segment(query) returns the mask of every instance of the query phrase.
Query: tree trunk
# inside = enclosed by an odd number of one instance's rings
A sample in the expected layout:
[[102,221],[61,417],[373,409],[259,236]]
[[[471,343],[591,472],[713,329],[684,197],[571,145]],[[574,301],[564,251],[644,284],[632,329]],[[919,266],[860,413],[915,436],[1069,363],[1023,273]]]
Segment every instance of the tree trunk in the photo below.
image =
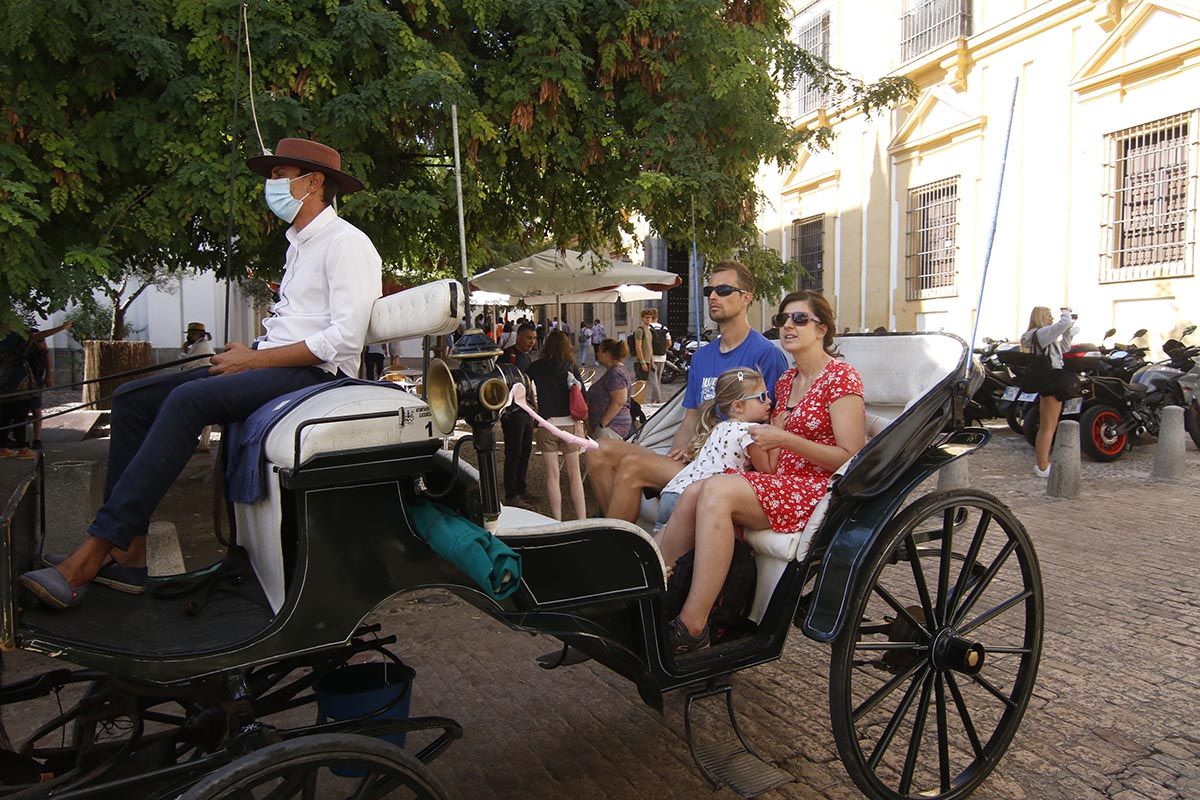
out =
[[[92,380],[128,370],[151,366],[153,362],[151,344],[147,342],[88,340],[83,343],[85,357],[84,380]],[[146,376],[140,375],[85,384],[82,399],[85,403],[96,401],[92,408],[98,410],[109,410],[111,405],[108,399],[120,384]]]

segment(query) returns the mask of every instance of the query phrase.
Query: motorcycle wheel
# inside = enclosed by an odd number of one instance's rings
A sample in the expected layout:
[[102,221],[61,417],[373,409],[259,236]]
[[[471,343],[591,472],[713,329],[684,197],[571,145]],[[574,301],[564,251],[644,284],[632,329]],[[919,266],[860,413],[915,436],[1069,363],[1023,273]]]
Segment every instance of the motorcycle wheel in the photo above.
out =
[[1023,404],[1013,401],[1009,406],[1006,413],[1006,420],[1008,425],[1013,432],[1019,434],[1023,434]]
[[1111,462],[1121,457],[1127,448],[1128,437],[1124,434],[1117,434],[1114,429],[1122,421],[1119,413],[1110,406],[1099,404],[1090,407],[1084,411],[1080,418],[1081,448],[1084,454],[1093,461],[1102,462]]
[[1190,407],[1185,410],[1185,427],[1196,447],[1200,450],[1200,401],[1193,401]]
[[664,384],[669,384],[674,382],[680,374],[675,366],[669,361],[665,363],[661,377],[661,382]]
[[1036,440],[1040,425],[1040,407],[1038,403],[1028,404],[1021,421],[1021,425],[1020,432],[1031,447],[1036,447]]

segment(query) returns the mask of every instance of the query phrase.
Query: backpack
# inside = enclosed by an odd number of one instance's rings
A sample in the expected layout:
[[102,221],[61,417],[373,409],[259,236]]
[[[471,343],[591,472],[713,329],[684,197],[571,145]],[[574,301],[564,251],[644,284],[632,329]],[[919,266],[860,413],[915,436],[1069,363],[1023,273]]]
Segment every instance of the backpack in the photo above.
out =
[[657,323],[650,326],[651,336],[651,344],[652,354],[656,356],[665,355],[668,349],[668,333],[666,327]]
[[[748,544],[738,539],[735,544],[731,563],[722,589],[709,615],[710,643],[714,645],[753,633],[757,626],[748,616],[753,604],[757,581],[757,567],[753,552]],[[668,619],[674,619],[681,611],[692,581],[694,551],[690,551],[679,558],[668,581],[665,602]]]

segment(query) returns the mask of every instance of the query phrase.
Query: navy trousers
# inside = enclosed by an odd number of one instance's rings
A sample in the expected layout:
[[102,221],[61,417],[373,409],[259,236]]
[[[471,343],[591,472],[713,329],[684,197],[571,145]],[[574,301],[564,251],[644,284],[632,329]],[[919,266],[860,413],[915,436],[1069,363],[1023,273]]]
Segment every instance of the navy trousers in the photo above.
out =
[[120,549],[127,549],[135,537],[146,535],[152,513],[192,455],[204,426],[242,421],[274,397],[336,377],[316,367],[283,367],[252,370],[236,374],[210,376],[208,368],[165,374],[123,384],[113,396],[104,503],[87,533],[108,541]]

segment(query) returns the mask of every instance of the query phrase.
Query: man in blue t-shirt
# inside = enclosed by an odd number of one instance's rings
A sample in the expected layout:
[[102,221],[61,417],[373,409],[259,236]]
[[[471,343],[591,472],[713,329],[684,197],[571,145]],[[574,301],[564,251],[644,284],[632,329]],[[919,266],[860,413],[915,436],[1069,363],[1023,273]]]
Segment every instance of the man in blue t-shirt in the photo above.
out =
[[684,467],[684,450],[696,431],[700,405],[714,396],[716,378],[726,370],[738,367],[753,368],[762,374],[772,395],[776,381],[788,366],[783,352],[750,326],[746,313],[754,300],[755,284],[750,270],[738,261],[721,261],[713,268],[704,291],[711,319],[717,324],[720,335],[715,341],[698,349],[692,360],[683,402],[685,415],[673,438],[671,449],[665,456],[627,441],[601,440],[599,449],[588,454],[589,481],[606,516],[635,521],[640,507],[642,490],[647,487],[660,489]]

